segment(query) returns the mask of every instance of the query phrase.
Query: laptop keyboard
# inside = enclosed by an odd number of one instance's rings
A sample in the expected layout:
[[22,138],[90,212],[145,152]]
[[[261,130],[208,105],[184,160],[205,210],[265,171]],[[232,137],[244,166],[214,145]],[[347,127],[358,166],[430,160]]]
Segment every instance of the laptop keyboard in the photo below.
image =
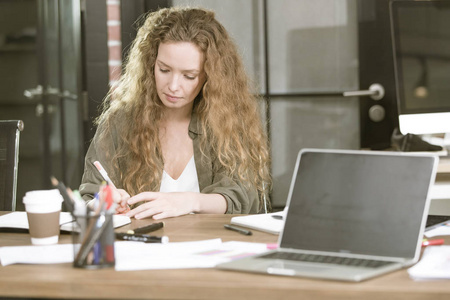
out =
[[450,216],[432,215],[428,215],[426,225],[426,227],[429,227],[446,221],[450,220]]
[[280,259],[294,261],[303,262],[322,263],[343,265],[350,266],[372,268],[378,268],[387,265],[395,263],[393,262],[365,259],[351,258],[335,256],[331,256],[310,254],[306,254],[287,252],[274,252],[259,257],[259,258],[270,259]]

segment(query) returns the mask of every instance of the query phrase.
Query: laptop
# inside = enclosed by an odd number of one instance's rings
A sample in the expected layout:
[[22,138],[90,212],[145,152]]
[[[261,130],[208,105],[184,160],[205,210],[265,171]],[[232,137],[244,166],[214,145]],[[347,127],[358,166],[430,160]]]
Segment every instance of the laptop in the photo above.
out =
[[444,202],[448,202],[450,199],[450,185],[446,183],[442,182],[436,182],[432,188],[430,197],[432,201],[431,202],[429,213],[427,220],[425,231],[426,232],[442,226],[450,222],[450,216],[447,207],[443,206]]
[[450,223],[450,216],[446,215],[428,215],[427,219],[426,226],[425,230],[426,232],[437,228],[446,224]]
[[361,281],[405,267],[410,266],[418,261],[427,216],[430,203],[429,190],[435,179],[438,157],[431,154],[354,150],[303,149],[299,152],[287,200],[288,208],[284,227],[279,237],[279,249],[217,265],[219,269],[262,273],[280,275],[350,281]]

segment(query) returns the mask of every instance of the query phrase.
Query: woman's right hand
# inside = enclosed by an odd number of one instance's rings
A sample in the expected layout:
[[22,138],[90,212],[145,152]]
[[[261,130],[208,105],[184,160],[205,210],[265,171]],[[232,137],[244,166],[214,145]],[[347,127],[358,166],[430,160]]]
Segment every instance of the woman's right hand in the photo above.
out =
[[124,214],[131,210],[127,202],[130,197],[130,196],[125,190],[121,189],[113,189],[113,199],[116,204],[116,214]]

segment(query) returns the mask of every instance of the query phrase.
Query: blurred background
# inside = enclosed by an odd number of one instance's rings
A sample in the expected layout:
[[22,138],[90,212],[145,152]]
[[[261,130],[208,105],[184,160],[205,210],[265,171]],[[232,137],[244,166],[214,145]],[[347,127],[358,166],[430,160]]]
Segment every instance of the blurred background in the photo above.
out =
[[[393,128],[398,127],[388,0],[200,0],[147,1],[143,0],[0,0],[0,119],[22,119],[26,129],[21,133],[17,201],[17,210],[23,210],[22,197],[27,190],[51,188],[49,178],[52,174],[73,189],[77,189],[81,180],[85,153],[95,132],[93,121],[99,112],[99,107],[109,88],[120,76],[121,66],[130,44],[136,34],[137,20],[144,12],[175,5],[199,6],[212,9],[234,39],[243,57],[248,72],[255,82],[264,101],[261,111],[271,143],[272,159],[271,167],[274,183],[271,195],[272,206],[276,209],[284,208],[298,150],[306,147],[348,149],[388,149]],[[384,96],[380,101],[368,96],[343,96],[348,91],[367,90],[374,82],[384,87]]]

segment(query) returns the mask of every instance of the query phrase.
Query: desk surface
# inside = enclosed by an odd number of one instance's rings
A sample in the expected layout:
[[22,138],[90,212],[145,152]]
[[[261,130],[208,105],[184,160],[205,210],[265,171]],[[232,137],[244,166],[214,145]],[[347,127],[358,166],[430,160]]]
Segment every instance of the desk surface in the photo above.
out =
[[440,173],[450,173],[450,156],[442,156],[444,157],[439,157],[439,162],[437,172]]
[[[0,297],[72,298],[127,299],[298,299],[406,299],[410,300],[421,299],[450,299],[450,284],[446,281],[430,281],[416,282],[410,279],[405,269],[387,274],[361,283],[353,283],[285,277],[227,271],[212,269],[157,270],[116,272],[112,269],[92,270],[76,269],[70,264],[56,264],[54,265],[12,265],[0,268]],[[233,215],[188,215],[182,217],[166,219],[163,231],[158,233],[168,235],[172,241],[193,241],[220,237],[224,242],[232,240],[271,243],[276,243],[278,236],[253,230],[253,236],[246,236],[223,229],[223,224],[228,223]],[[30,245],[29,235],[25,233],[9,233],[1,232],[0,237],[0,246]],[[125,231],[148,224],[151,220],[133,220],[131,224],[116,230]],[[60,243],[71,243],[70,234],[61,234]],[[450,238],[446,238],[446,244],[450,244]]]

